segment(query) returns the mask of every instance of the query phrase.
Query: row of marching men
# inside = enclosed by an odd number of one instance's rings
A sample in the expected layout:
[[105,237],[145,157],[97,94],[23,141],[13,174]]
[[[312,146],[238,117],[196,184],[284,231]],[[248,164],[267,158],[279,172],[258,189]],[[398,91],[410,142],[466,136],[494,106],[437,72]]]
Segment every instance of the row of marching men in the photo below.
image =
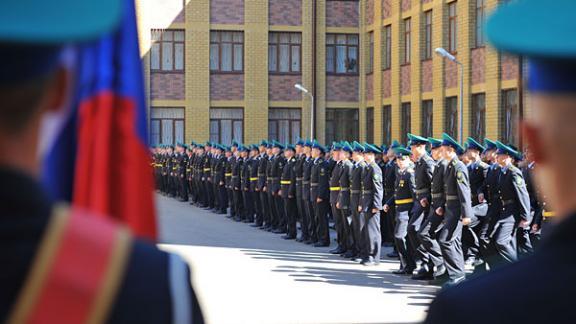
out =
[[469,137],[464,148],[445,133],[441,140],[408,134],[410,140],[406,148],[395,141],[389,148],[366,144],[342,142],[327,148],[314,141],[299,141],[294,145],[263,141],[258,145],[242,145],[235,142],[230,147],[214,143],[168,146],[153,148],[155,172],[159,190],[166,194],[201,207],[274,233],[285,234],[283,238],[320,246],[330,246],[329,218],[334,221],[337,247],[329,252],[369,265],[379,264],[382,241],[391,239],[401,263],[396,274],[411,275],[413,279],[432,280],[456,284],[465,279],[465,265],[473,266],[479,273],[503,263],[513,262],[520,256],[531,252],[540,239],[541,227],[553,213],[539,200],[530,176],[535,164],[524,161],[522,170],[515,165],[525,159],[514,147],[486,139],[482,145]]

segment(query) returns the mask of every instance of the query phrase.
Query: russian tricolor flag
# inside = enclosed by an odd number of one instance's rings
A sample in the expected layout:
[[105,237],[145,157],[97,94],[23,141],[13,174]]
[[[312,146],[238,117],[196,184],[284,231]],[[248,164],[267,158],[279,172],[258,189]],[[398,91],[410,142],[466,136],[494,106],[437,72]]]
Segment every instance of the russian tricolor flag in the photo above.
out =
[[86,208],[94,212],[111,217],[128,225],[137,235],[151,239],[156,239],[156,224],[153,189],[154,183],[147,143],[147,124],[142,69],[139,51],[135,12],[133,0],[125,0],[124,16],[118,30],[93,43],[83,44],[70,50],[67,60],[75,72],[75,93],[66,109],[57,116],[50,117],[45,123],[42,141],[43,171],[44,183],[55,200],[69,201],[75,206]]

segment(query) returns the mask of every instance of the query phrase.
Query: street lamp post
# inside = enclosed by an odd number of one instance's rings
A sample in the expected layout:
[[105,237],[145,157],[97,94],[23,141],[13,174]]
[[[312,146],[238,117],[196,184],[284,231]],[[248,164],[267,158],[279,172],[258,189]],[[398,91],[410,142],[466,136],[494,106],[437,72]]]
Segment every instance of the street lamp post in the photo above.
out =
[[464,87],[463,83],[464,77],[464,73],[463,64],[460,62],[451,54],[443,48],[436,48],[435,51],[437,54],[459,65],[460,67],[460,85],[459,108],[459,139],[460,143],[464,143],[463,132],[463,95]]
[[314,139],[313,133],[314,135],[314,98],[312,94],[305,88],[300,84],[295,84],[294,87],[305,94],[309,96],[310,96],[311,103],[310,116],[310,141]]

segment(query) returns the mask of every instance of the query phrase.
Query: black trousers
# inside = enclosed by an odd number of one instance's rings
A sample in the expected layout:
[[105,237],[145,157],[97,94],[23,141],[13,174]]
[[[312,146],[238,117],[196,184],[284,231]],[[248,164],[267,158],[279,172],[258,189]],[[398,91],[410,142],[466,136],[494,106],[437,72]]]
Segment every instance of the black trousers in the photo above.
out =
[[522,258],[531,255],[534,251],[532,243],[530,239],[530,230],[526,229],[520,228],[516,226],[516,234],[515,232],[516,240],[517,252],[518,258]]
[[371,210],[363,213],[364,218],[365,222],[364,230],[366,234],[364,235],[367,243],[366,245],[366,249],[368,260],[378,263],[380,262],[381,247],[382,243],[380,223],[380,212],[372,213]]
[[305,241],[309,241],[311,237],[310,230],[310,224],[309,203],[308,199],[304,199],[304,197],[300,197],[299,201],[301,210],[299,213],[300,218],[301,238],[301,239]]
[[263,225],[268,226],[270,225],[270,214],[271,212],[268,199],[269,199],[268,193],[266,192],[261,191],[260,193],[259,191],[260,198],[260,202],[262,213],[263,221]]
[[295,239],[297,235],[297,205],[296,198],[284,198],[284,202],[286,221],[287,235]]
[[396,210],[395,228],[394,231],[395,243],[398,253],[400,260],[400,265],[402,269],[413,270],[417,267],[413,257],[408,245],[408,239],[407,237],[408,233],[409,211],[400,211]]
[[317,231],[318,224],[316,216],[315,209],[316,203],[309,200],[308,200],[304,202],[306,202],[307,209],[306,210],[309,221],[308,232],[310,237],[309,238],[311,242],[315,243],[319,241],[318,234],[318,229]]
[[268,193],[267,191],[268,196],[268,200],[270,215],[270,223],[269,225],[274,229],[276,229],[278,222],[278,213],[276,209],[275,196],[270,191],[268,187]]
[[344,248],[345,243],[342,241],[344,240],[343,235],[342,222],[339,209],[337,209],[335,201],[334,203],[330,203],[330,208],[331,212],[334,222],[334,224],[337,236],[336,239],[337,242],[340,247]]
[[241,220],[243,217],[244,210],[243,203],[243,198],[242,191],[239,190],[241,189],[234,189],[234,198],[235,218],[237,220]]
[[234,190],[230,187],[228,187],[227,190],[227,195],[229,207],[229,215],[232,217],[234,217],[236,213],[235,207]]
[[352,245],[352,251],[354,254],[363,258],[367,258],[368,254],[366,250],[366,243],[363,237],[363,232],[365,224],[365,218],[358,211],[359,194],[358,197],[354,197],[355,194],[352,194],[350,208],[352,219],[351,227]]
[[255,215],[256,216],[255,221],[256,225],[262,226],[263,222],[263,210],[261,200],[261,196],[259,191],[252,191],[252,199],[254,203]]
[[219,202],[218,207],[220,212],[222,213],[226,213],[228,205],[228,196],[226,188],[224,184],[220,185],[218,185],[217,189],[219,198]]
[[396,214],[394,206],[390,207],[389,211],[385,213],[384,217],[381,218],[381,224],[383,224],[383,227],[381,228],[382,238],[383,242],[386,242],[393,243],[395,240],[394,232],[395,228],[395,222]]
[[328,223],[328,213],[330,209],[330,205],[327,199],[320,202],[316,202],[314,208],[315,206],[315,216],[317,224],[316,229],[316,234],[318,238],[318,242],[320,242],[329,245],[330,243],[330,239]]
[[206,181],[204,183],[204,187],[206,191],[207,207],[214,208],[214,200],[213,187],[212,182]]
[[408,237],[410,241],[410,245],[412,249],[412,253],[415,259],[416,263],[422,266],[428,266],[429,262],[429,257],[428,253],[420,240],[418,233],[428,215],[429,211],[429,206],[425,207],[422,206],[419,201],[415,201],[409,221],[408,230]]
[[274,202],[275,200],[277,214],[278,218],[277,219],[276,228],[283,231],[286,231],[286,217],[284,204],[284,200],[280,195],[276,194],[274,197]]
[[437,238],[439,232],[442,228],[442,217],[436,214],[435,209],[431,207],[430,212],[428,217],[423,223],[418,234],[419,238],[422,243],[422,245],[427,251],[429,256],[430,264],[436,267],[442,266],[444,262],[439,244]]
[[[351,216],[351,211],[347,208],[343,209],[338,209],[338,216],[340,220],[340,230],[342,239],[341,240],[341,245],[346,251],[353,250],[353,241],[352,234],[351,225],[348,220],[348,217]],[[378,224],[379,231],[380,233],[380,224]],[[380,240],[381,243],[381,237]]]
[[244,190],[242,191],[244,202],[244,216],[241,218],[249,222],[253,222],[254,220],[254,204],[252,192],[248,190]]
[[464,260],[461,242],[462,230],[462,223],[460,220],[460,215],[461,213],[459,204],[452,205],[454,206],[447,205],[445,209],[443,227],[439,234],[438,240],[449,278],[452,279],[457,279],[465,276],[464,267]]

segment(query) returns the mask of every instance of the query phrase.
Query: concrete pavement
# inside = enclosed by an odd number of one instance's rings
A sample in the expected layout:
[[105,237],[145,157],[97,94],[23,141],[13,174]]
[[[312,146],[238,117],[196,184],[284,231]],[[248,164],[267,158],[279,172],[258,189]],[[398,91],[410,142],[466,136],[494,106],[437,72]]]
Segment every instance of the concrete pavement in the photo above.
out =
[[393,275],[391,271],[398,268],[398,261],[385,259],[376,267],[366,267],[327,253],[330,248],[316,248],[293,241],[282,240],[279,235],[253,228],[246,224],[234,222],[221,215],[217,215],[175,200],[158,195],[158,202],[161,248],[181,254],[192,266],[194,284],[209,323],[393,323],[416,322],[423,320],[428,305],[438,288],[419,283],[405,277]]

